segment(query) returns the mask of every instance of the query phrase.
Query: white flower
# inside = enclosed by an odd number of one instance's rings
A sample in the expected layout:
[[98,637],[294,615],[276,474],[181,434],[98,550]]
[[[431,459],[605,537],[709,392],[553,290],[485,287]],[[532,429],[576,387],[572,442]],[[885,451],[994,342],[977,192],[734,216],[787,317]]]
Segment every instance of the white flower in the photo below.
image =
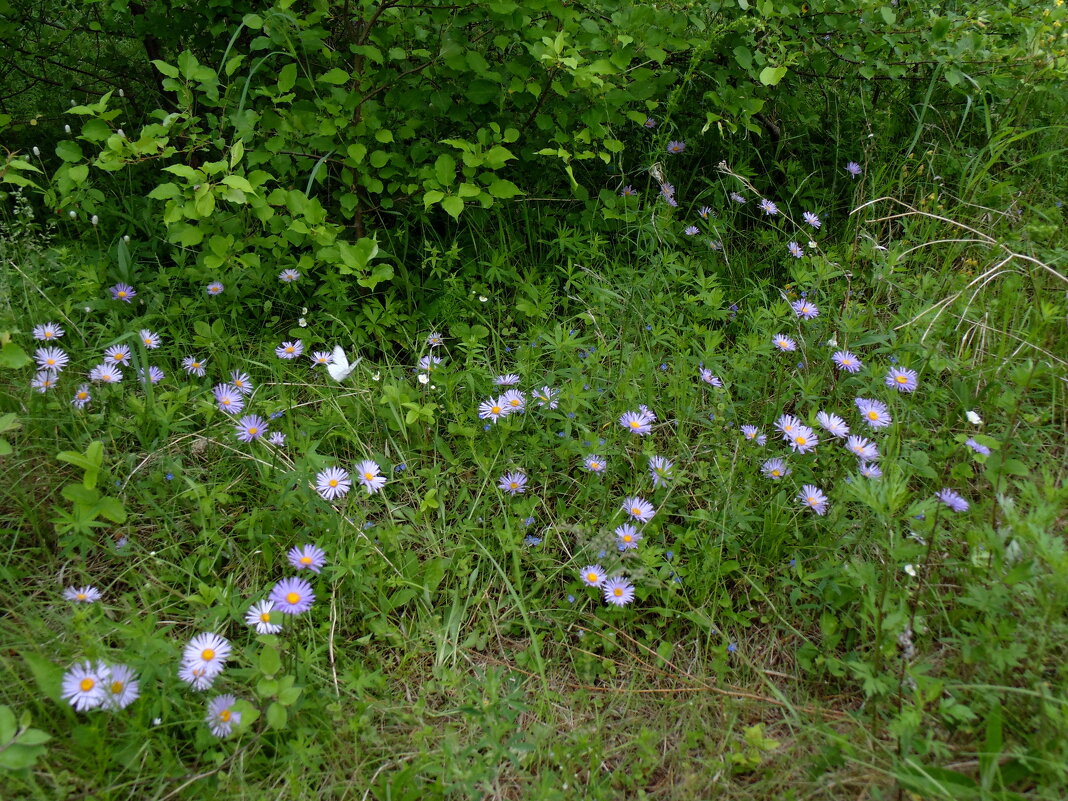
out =
[[903,568],[908,575],[912,577],[917,577],[917,572],[915,568],[912,564],[905,564]]
[[965,415],[968,421],[974,425],[979,426],[983,424],[983,420],[975,411],[969,410]]
[[428,384],[429,380],[428,374],[423,373],[418,374],[418,382],[424,385]]
[[307,322],[305,318],[301,316],[298,320],[298,326],[303,327],[307,327]]
[[381,378],[381,373],[379,372],[375,372],[372,377],[372,381],[378,382]]
[[488,301],[488,300],[487,296],[479,295],[479,301],[484,303]]

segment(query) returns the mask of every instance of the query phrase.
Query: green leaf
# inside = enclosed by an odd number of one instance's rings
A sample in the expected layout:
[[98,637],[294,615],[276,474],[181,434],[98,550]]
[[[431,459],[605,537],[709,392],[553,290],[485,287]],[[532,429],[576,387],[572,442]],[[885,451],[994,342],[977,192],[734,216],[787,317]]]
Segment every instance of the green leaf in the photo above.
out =
[[68,177],[77,187],[84,183],[88,176],[89,168],[87,164],[77,164],[70,167],[68,171]]
[[285,706],[289,706],[297,701],[302,692],[302,688],[290,686],[280,691],[278,695],[278,702]]
[[439,184],[443,187],[449,187],[455,180],[456,161],[450,154],[441,154],[435,161],[434,166],[435,176]]
[[338,266],[338,270],[342,275],[358,273],[362,273],[370,261],[377,256],[379,250],[376,241],[372,238],[362,238],[353,244],[342,241],[337,242],[339,252],[343,263]]
[[268,707],[266,714],[266,718],[269,726],[275,729],[280,729],[284,728],[288,720],[288,714],[286,708],[277,702],[272,702]]
[[378,284],[392,279],[394,276],[393,266],[388,263],[378,263],[373,269],[370,276],[358,279],[357,283],[369,289],[375,289]]
[[186,223],[180,223],[170,227],[168,234],[169,241],[187,247],[194,247],[202,242],[204,235],[202,230],[197,226]]
[[896,15],[892,8],[884,6],[879,9],[883,19],[887,25],[892,25],[896,23]]
[[442,200],[445,196],[444,192],[437,190],[428,190],[423,196],[424,207],[428,209],[432,205]]
[[44,696],[62,704],[61,693],[61,688],[63,668],[54,664],[44,656],[32,652],[24,651],[19,653],[33,676],[39,690]]
[[11,745],[0,752],[0,769],[12,771],[22,770],[31,767],[41,755],[45,754],[46,748],[39,746],[33,746]]
[[0,367],[14,369],[19,369],[31,363],[31,359],[21,347],[12,342],[8,342],[0,346]]
[[126,511],[120,500],[112,496],[104,496],[99,501],[97,507],[97,513],[111,522],[118,524],[124,523],[128,517]]
[[759,77],[760,82],[767,86],[774,86],[778,84],[787,73],[788,68],[783,66],[777,67],[768,66],[761,70]]
[[294,86],[297,75],[297,65],[294,63],[289,63],[280,70],[277,84],[280,92],[285,93],[289,92]]
[[275,648],[271,646],[264,646],[259,659],[259,665],[261,672],[268,676],[275,676],[281,671],[281,656],[279,651]]
[[355,143],[348,145],[346,152],[348,156],[355,164],[359,164],[365,158],[367,151],[367,147],[361,143]]
[[462,212],[464,207],[464,202],[461,198],[454,196],[447,196],[441,202],[442,208],[451,216],[456,220]]
[[152,60],[152,64],[156,67],[159,72],[166,76],[173,78],[179,78],[179,73],[178,68],[161,60]]
[[0,746],[13,739],[17,729],[17,725],[15,716],[11,709],[5,705],[0,705]]
[[84,156],[83,152],[79,144],[70,140],[66,140],[58,143],[55,149],[56,155],[66,162],[77,162],[82,160]]
[[349,73],[339,68],[334,68],[319,76],[317,80],[324,83],[339,85],[346,83],[350,77]]
[[227,175],[222,180],[223,184],[250,194],[254,194],[255,190],[245,177],[238,175]]
[[512,182],[504,179],[496,179],[488,188],[489,193],[497,198],[507,199],[524,193]]

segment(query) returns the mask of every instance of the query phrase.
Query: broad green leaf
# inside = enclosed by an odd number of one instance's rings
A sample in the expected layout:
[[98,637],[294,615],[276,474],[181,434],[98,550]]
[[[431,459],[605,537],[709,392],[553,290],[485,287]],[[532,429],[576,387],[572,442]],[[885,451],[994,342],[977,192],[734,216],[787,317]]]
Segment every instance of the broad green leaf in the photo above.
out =
[[497,198],[507,199],[524,193],[512,182],[504,179],[497,179],[492,182],[488,188],[489,193]]
[[179,72],[178,68],[161,60],[152,60],[152,63],[157,69],[162,74],[172,78],[179,78]]
[[84,156],[81,146],[76,142],[70,140],[66,140],[58,143],[55,149],[56,155],[66,162],[77,162],[82,160]]
[[280,70],[278,80],[278,88],[281,93],[287,93],[293,88],[297,75],[297,65],[294,63],[289,63]]
[[760,82],[767,86],[774,86],[778,84],[787,73],[788,68],[783,66],[777,67],[768,66],[761,70],[759,77]]
[[334,68],[319,76],[317,80],[324,83],[339,85],[346,83],[350,77],[349,73],[339,68]]
[[0,367],[15,369],[19,369],[33,362],[22,348],[13,342],[8,342],[0,346]]
[[451,216],[456,220],[462,212],[464,207],[464,202],[461,198],[454,196],[447,196],[441,202],[442,208]]
[[261,652],[259,660],[259,665],[261,672],[268,676],[275,676],[281,671],[281,656],[278,650],[271,646],[264,646]]
[[277,702],[272,702],[268,707],[266,714],[266,718],[269,726],[275,729],[280,729],[284,728],[288,720],[288,714],[286,708]]

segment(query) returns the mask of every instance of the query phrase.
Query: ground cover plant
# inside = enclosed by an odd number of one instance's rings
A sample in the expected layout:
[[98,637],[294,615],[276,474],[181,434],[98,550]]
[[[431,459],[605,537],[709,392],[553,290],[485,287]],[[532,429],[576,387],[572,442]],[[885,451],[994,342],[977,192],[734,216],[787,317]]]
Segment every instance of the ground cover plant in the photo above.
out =
[[[4,528],[0,777],[4,798],[785,798],[1062,799],[1067,785],[1065,467],[1068,296],[1062,221],[1064,128],[1062,6],[920,8],[860,3],[831,6],[480,4],[280,4],[212,10],[184,32],[151,29],[139,63],[129,42],[79,69],[76,103],[57,110],[20,82],[36,56],[146,14],[125,4],[58,14],[70,35],[57,44],[51,25],[19,45],[9,82],[26,108],[1,121],[11,135],[0,246],[0,524]],[[124,64],[143,81],[112,88]]]

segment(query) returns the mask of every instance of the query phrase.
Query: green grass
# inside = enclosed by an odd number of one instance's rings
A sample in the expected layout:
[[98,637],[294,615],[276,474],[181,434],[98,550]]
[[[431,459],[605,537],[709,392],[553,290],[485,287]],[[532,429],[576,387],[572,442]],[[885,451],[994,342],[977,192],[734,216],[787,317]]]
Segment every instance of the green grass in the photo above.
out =
[[[995,239],[962,244],[958,226],[880,203],[821,233],[822,250],[800,262],[786,257],[778,232],[725,220],[727,259],[692,241],[664,241],[636,214],[615,245],[569,230],[517,268],[524,249],[506,226],[478,233],[477,262],[532,277],[506,292],[483,273],[450,270],[449,242],[425,242],[424,284],[406,287],[424,306],[405,348],[385,347],[307,286],[231,286],[216,299],[182,276],[141,265],[135,306],[106,299],[117,276],[106,250],[30,247],[40,232],[6,240],[0,331],[10,331],[0,410],[14,412],[13,454],[0,457],[5,608],[0,624],[1,701],[52,738],[39,746],[6,748],[30,765],[5,775],[5,798],[604,798],[1062,798],[1065,781],[1066,710],[1065,359],[1063,252],[964,205],[927,211],[960,219]],[[790,455],[770,426],[786,410],[813,424],[817,410],[835,411],[866,435],[852,405],[856,396],[885,399],[895,423],[878,433],[883,479],[859,479],[852,456],[822,432],[815,454]],[[314,580],[316,607],[274,635],[257,636],[242,622],[247,606],[291,572],[284,552],[307,541],[325,548],[329,566]],[[62,671],[84,658],[130,663],[140,675],[142,698],[122,713],[76,713],[57,697]],[[71,409],[68,397],[103,349],[147,326],[164,336],[160,352],[134,348],[135,363],[161,365],[168,377],[148,391],[127,371],[122,385],[97,388],[86,412]],[[248,406],[288,436],[284,450],[239,443],[209,391],[233,369],[249,371],[258,390]],[[72,364],[53,393],[33,394],[14,346],[32,352],[31,325],[51,319],[64,324]],[[191,692],[175,675],[185,641],[210,629],[233,641],[233,661],[209,694]],[[560,388],[558,410],[532,408],[484,430],[475,410],[503,371],[522,375],[521,389]],[[374,458],[390,479],[383,493],[327,504],[310,487],[318,470]],[[367,357],[345,385],[272,355],[279,341],[301,337],[307,346],[338,343]],[[619,556],[612,541],[622,499],[640,493],[658,507],[636,554]],[[615,610],[579,581],[577,569],[594,561],[635,581],[635,603]],[[243,719],[234,738],[217,740],[203,722],[205,699],[219,690],[240,697]],[[445,363],[422,385],[413,370],[432,327],[445,333]],[[882,385],[892,357],[921,374],[918,391],[901,396]],[[659,416],[651,437],[632,437],[615,420],[645,403]],[[825,518],[804,509],[793,498],[803,483],[817,483],[832,499]],[[103,590],[103,602],[76,608],[62,599],[63,587],[87,582]],[[645,465],[653,453],[675,461],[674,480],[654,490]],[[858,376],[833,371],[831,352],[848,346],[867,364]],[[822,311],[815,321],[798,322],[787,304],[803,289]],[[495,486],[506,470],[525,469],[528,491],[510,498]],[[932,499],[946,485],[964,494],[972,508],[954,515]],[[766,457],[784,456],[794,473],[776,484],[758,472]],[[75,466],[94,440],[104,444],[98,480]],[[185,377],[178,363],[189,353],[208,358],[208,378]],[[759,424],[770,439],[765,448],[743,441],[739,425]],[[116,500],[97,515],[79,484]],[[609,458],[603,476],[580,469],[589,452]],[[775,353],[773,334],[794,336],[798,353]],[[700,363],[724,379],[720,390],[698,380]],[[984,458],[962,444],[974,435],[993,450]],[[1011,269],[975,280],[1012,252]],[[565,266],[557,276],[542,268],[544,255]]]

